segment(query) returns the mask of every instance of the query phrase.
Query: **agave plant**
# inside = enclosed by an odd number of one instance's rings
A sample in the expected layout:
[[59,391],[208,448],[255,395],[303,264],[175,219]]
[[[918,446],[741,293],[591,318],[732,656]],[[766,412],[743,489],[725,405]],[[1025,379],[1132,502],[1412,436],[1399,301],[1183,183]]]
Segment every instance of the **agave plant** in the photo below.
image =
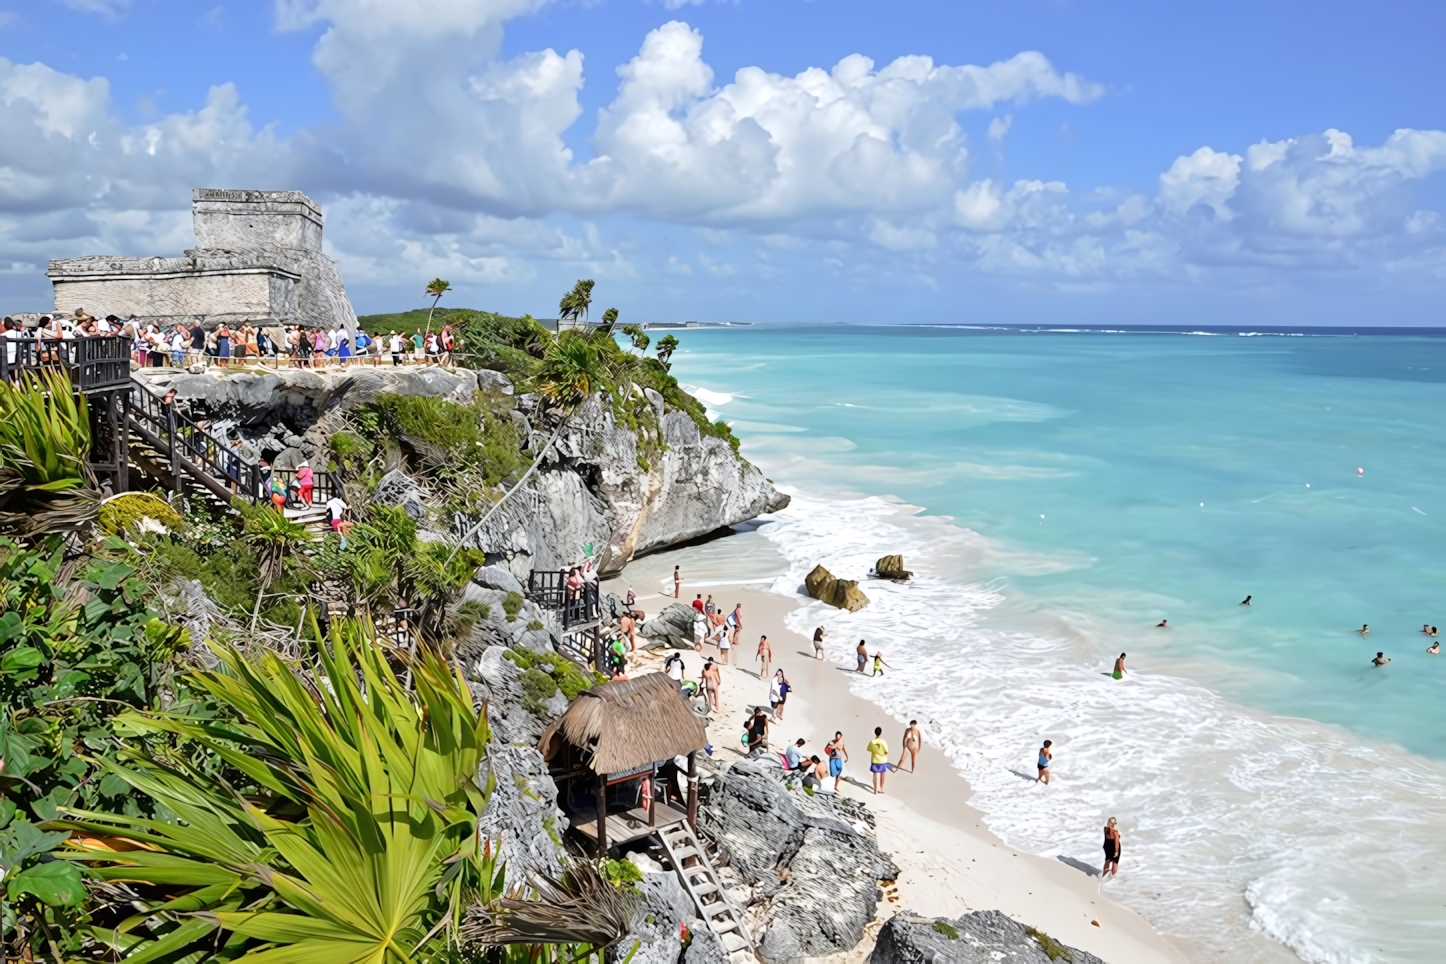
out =
[[92,520],[101,495],[87,461],[92,443],[88,410],[84,397],[75,395],[68,378],[62,372],[48,371],[23,374],[15,384],[0,383],[0,530],[24,534],[75,529]]
[[[501,888],[501,874],[476,837],[488,790],[477,783],[489,730],[463,679],[437,654],[425,651],[411,659],[379,647],[365,624],[339,623],[328,644],[318,644],[314,675],[292,668],[271,652],[254,659],[221,647],[219,669],[193,677],[224,710],[215,720],[165,713],[124,713],[122,731],[169,733],[187,747],[218,758],[243,778],[225,782],[198,769],[186,751],[161,758],[130,749],[109,770],[175,816],[172,822],[71,809],[51,827],[73,833],[66,856],[112,892],[121,887],[134,914],[91,926],[91,935],[122,963],[211,959],[316,964],[409,964],[455,942],[468,904]],[[391,663],[407,664],[413,688],[404,687]]]

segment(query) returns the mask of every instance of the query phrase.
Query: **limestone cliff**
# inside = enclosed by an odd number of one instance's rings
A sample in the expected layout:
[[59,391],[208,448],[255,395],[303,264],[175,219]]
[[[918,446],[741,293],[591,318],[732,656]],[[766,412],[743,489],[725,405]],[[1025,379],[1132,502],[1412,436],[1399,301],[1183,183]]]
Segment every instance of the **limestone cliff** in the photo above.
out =
[[[315,468],[327,464],[327,437],[345,425],[342,415],[385,394],[422,395],[465,401],[481,390],[520,424],[529,459],[543,452],[538,469],[469,540],[524,579],[530,569],[560,569],[579,562],[585,545],[593,544],[603,574],[615,573],[636,555],[667,547],[784,507],[789,500],[722,439],[704,435],[687,413],[667,408],[660,397],[650,394],[664,443],[646,456],[637,431],[618,422],[600,397],[589,398],[567,419],[543,411],[536,396],[515,396],[508,378],[496,372],[383,366],[346,369],[188,372],[174,369],[149,369],[137,374],[155,393],[176,388],[178,405],[241,435],[243,455],[268,456],[277,468],[289,469],[305,457]],[[451,526],[456,536],[467,534],[479,519],[461,515],[434,523]],[[410,492],[425,493],[426,479],[417,479]]]

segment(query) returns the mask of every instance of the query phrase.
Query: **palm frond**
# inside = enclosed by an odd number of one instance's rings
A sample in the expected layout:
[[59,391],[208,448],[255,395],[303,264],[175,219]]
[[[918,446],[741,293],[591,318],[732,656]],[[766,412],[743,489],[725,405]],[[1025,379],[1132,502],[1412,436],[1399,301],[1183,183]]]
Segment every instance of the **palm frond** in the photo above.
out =
[[593,863],[574,859],[567,866],[560,880],[542,874],[534,875],[529,882],[534,895],[526,898],[523,887],[514,887],[506,896],[470,909],[461,930],[464,940],[486,946],[517,944],[584,944],[600,948],[613,945],[629,933],[634,903],[627,894],[607,881]]

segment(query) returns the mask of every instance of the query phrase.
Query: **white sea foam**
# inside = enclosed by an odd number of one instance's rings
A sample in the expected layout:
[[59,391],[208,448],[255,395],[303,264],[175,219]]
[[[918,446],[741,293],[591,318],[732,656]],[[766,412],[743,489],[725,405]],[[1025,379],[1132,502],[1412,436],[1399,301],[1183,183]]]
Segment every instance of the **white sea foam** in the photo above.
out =
[[[1271,716],[1232,704],[1162,665],[1140,668],[1118,683],[1107,676],[1114,653],[1107,640],[1046,636],[1000,628],[991,616],[1012,592],[1007,586],[970,584],[968,578],[1005,550],[979,535],[886,499],[825,500],[795,493],[792,505],[759,531],[787,560],[788,572],[774,581],[774,591],[797,594],[805,573],[820,561],[841,577],[858,578],[883,554],[902,552],[917,577],[908,584],[866,581],[869,607],[852,614],[813,602],[790,616],[790,629],[809,635],[816,624],[829,627],[833,660],[852,666],[852,643],[863,636],[893,667],[881,679],[856,678],[854,688],[899,718],[917,717],[973,787],[972,804],[984,812],[990,829],[1015,848],[1099,865],[1103,820],[1116,815],[1124,832],[1122,875],[1104,886],[1107,894],[1135,908],[1202,961],[1289,961],[1284,945],[1309,962],[1438,961],[1446,957],[1446,766],[1316,721]],[[1054,740],[1053,784],[1035,784],[1034,755],[1043,738]]]

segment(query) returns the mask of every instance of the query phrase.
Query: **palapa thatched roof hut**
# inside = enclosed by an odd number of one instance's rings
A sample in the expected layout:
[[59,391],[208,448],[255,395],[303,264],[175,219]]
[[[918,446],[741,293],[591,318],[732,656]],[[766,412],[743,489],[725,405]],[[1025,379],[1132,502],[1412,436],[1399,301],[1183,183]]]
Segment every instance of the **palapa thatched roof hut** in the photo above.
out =
[[544,730],[538,746],[545,759],[552,761],[567,744],[579,751],[578,758],[589,770],[600,775],[624,773],[703,749],[707,742],[706,727],[686,703],[676,682],[664,674],[654,672],[631,679],[603,683],[581,693],[565,713]]

